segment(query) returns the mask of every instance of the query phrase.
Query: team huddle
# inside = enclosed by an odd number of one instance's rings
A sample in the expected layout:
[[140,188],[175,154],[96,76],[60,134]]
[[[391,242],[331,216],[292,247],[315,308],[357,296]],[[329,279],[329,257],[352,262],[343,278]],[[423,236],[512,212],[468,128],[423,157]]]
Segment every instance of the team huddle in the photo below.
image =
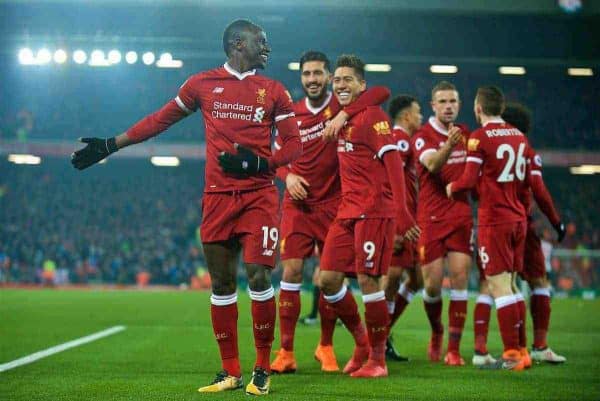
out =
[[[200,393],[232,390],[244,387],[238,352],[236,272],[240,252],[248,277],[256,357],[251,380],[244,390],[251,395],[268,395],[271,373],[295,373],[294,334],[300,311],[300,292],[304,263],[317,250],[321,257],[318,277],[321,336],[314,354],[324,372],[340,371],[331,341],[338,318],[356,342],[352,356],[340,370],[352,377],[369,378],[388,376],[387,360],[405,360],[394,349],[388,333],[420,288],[431,329],[427,358],[453,366],[465,365],[459,347],[467,313],[467,284],[475,242],[472,203],[478,203],[476,246],[481,289],[474,312],[475,345],[472,363],[486,369],[522,370],[531,367],[532,361],[565,362],[546,343],[550,314],[550,294],[540,242],[532,225],[532,196],[562,238],[565,230],[542,179],[540,158],[528,143],[529,115],[518,105],[506,106],[502,92],[492,85],[478,88],[473,109],[480,128],[472,132],[457,120],[461,102],[457,88],[443,80],[432,89],[431,105],[434,115],[422,125],[421,107],[415,98],[406,94],[392,98],[387,115],[381,106],[391,95],[386,87],[367,88],[363,61],[353,55],[340,55],[333,69],[324,53],[308,50],[300,60],[301,81],[306,97],[295,103],[281,83],[255,73],[266,66],[270,50],[263,29],[246,20],[236,20],[226,28],[222,42],[228,59],[224,66],[191,76],[181,87],[176,98],[117,137],[81,139],[88,145],[71,156],[74,167],[84,169],[124,147],[146,140],[199,109],[205,121],[207,149],[201,235],[212,284],[211,317],[223,367],[212,383],[199,389]],[[532,353],[527,350],[525,302],[514,283],[517,274],[530,284],[534,337]],[[497,360],[488,353],[486,345],[491,305],[495,304],[504,351]],[[445,260],[450,284],[447,351],[443,357],[442,287]],[[283,271],[277,308],[270,275],[279,250]],[[347,277],[356,278],[366,310],[362,321],[355,298],[346,286]],[[274,361],[270,360],[278,308],[281,346]],[[279,214],[279,194],[273,182],[277,176],[287,187]]]

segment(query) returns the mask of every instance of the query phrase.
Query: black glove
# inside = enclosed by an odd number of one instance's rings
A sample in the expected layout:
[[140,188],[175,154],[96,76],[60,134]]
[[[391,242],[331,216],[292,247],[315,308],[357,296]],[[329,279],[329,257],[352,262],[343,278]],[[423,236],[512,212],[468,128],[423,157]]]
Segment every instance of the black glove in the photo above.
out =
[[223,152],[218,156],[219,163],[225,173],[239,175],[255,175],[268,172],[269,168],[267,159],[255,154],[250,150],[238,144],[234,144],[237,150],[237,154],[234,154]]
[[566,234],[566,229],[564,223],[560,222],[555,225],[553,225],[554,228],[557,233],[558,237],[558,241],[560,244],[564,238]]
[[100,161],[118,150],[115,137],[110,138],[80,138],[79,141],[83,143],[87,143],[87,147],[74,152],[71,157],[71,162],[74,167],[80,170],[82,170]]

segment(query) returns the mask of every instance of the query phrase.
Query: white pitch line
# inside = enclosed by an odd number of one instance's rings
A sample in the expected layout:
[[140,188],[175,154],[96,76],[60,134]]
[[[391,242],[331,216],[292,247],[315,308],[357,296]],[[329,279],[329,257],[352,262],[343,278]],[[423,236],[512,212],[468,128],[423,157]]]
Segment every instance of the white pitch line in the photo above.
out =
[[38,360],[66,350],[115,334],[126,329],[126,326],[115,326],[105,330],[74,340],[34,353],[10,362],[6,363],[0,365],[0,373],[17,367],[23,365],[31,363]]

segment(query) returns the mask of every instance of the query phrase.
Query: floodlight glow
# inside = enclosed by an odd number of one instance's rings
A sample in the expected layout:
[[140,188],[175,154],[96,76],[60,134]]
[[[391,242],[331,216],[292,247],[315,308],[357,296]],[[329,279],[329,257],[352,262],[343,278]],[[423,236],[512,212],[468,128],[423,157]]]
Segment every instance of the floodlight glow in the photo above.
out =
[[292,62],[288,63],[288,69],[293,71],[297,71],[300,70],[300,63],[298,62]]
[[431,65],[430,67],[430,71],[431,73],[450,74],[456,73],[458,70],[457,66],[453,65]]
[[41,65],[49,63],[52,59],[52,55],[48,49],[44,48],[42,48],[37,52],[36,59],[36,64],[40,64]]
[[155,157],[151,157],[151,163],[156,166],[167,167],[174,167],[179,166],[180,162],[178,158],[177,157],[161,156],[153,156]]
[[142,59],[144,64],[146,65],[150,65],[155,62],[155,57],[154,53],[150,52],[147,52],[143,54]]
[[18,56],[20,64],[26,65],[30,65],[35,64],[35,59],[32,50],[29,48],[24,48],[19,51],[19,55]]
[[593,76],[593,70],[590,68],[568,68],[568,75],[573,76]]
[[111,64],[117,64],[121,62],[122,56],[119,50],[110,50],[108,54],[108,62]]
[[66,62],[67,58],[67,54],[65,50],[59,49],[55,51],[53,58],[55,63],[60,64],[62,64]]
[[183,66],[183,62],[180,60],[175,60],[173,59],[171,54],[169,53],[162,53],[158,61],[156,62],[156,66],[160,68],[180,68]]
[[91,52],[89,64],[90,66],[99,67],[103,67],[108,66],[111,64],[105,58],[105,53],[101,50],[95,50]]
[[571,174],[578,175],[587,175],[600,174],[600,165],[580,165],[582,166],[574,167],[570,167],[570,170]]
[[133,64],[137,62],[138,56],[136,52],[134,51],[130,51],[126,53],[125,58],[126,62],[129,64]]
[[499,69],[499,73],[503,75],[524,75],[526,74],[526,70],[524,67],[518,66],[500,66]]
[[41,159],[40,157],[29,154],[9,154],[8,157],[8,161],[13,163],[16,164],[21,164],[36,165],[41,163]]
[[78,64],[82,64],[86,62],[87,58],[87,57],[86,53],[82,50],[76,50],[73,54],[73,58],[74,62]]
[[388,72],[392,70],[391,65],[387,64],[366,64],[365,67],[365,71],[372,72]]

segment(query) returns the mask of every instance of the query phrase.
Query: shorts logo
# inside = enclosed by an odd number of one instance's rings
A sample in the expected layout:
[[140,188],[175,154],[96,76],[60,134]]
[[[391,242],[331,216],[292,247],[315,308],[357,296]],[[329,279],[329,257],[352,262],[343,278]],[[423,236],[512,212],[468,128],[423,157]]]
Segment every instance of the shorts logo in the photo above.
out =
[[415,146],[416,150],[421,150],[425,144],[424,140],[422,138],[418,138],[415,142]]
[[215,87],[212,92],[213,93],[218,94],[223,93],[224,89],[223,87]]
[[404,140],[399,140],[397,144],[399,150],[403,152],[407,152],[409,149],[409,145],[408,141]]
[[478,148],[480,141],[480,140],[473,138],[472,138],[468,140],[468,151],[476,151]]
[[267,89],[262,88],[257,90],[257,103],[261,104],[265,104],[266,90]]
[[542,167],[542,160],[540,155],[536,154],[534,158],[534,162],[538,167]]
[[381,121],[377,122],[373,125],[373,129],[375,130],[377,135],[390,135],[391,133],[389,122],[384,120],[385,121]]
[[374,262],[372,261],[368,261],[366,262],[365,263],[365,268],[373,268],[374,266]]
[[263,249],[262,256],[273,256],[274,251],[269,249],[265,249],[264,251]]
[[260,107],[256,108],[253,118],[253,122],[262,123],[265,113],[265,111],[263,107]]

